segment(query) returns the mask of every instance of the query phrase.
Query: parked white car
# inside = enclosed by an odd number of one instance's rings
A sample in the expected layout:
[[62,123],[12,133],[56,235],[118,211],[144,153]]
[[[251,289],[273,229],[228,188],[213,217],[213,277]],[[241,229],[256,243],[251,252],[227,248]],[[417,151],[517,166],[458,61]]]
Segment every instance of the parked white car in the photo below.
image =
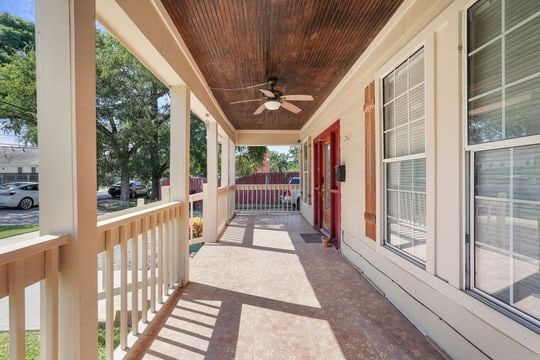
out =
[[20,209],[27,210],[39,204],[39,187],[38,183],[32,182],[18,182],[14,183],[8,183],[0,185],[0,206],[9,207],[17,207]]
[[[285,204],[292,205],[297,209],[295,210],[299,210],[300,206],[301,189],[293,189],[292,190],[288,190],[283,193],[280,198],[282,203]],[[288,184],[300,184],[300,177],[293,177],[289,179]]]

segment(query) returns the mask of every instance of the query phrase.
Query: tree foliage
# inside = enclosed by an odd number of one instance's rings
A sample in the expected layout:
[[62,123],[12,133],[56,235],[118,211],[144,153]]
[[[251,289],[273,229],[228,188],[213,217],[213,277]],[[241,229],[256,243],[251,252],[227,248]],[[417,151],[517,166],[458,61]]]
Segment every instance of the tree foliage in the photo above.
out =
[[290,146],[288,153],[270,152],[270,166],[272,172],[291,172],[299,170],[298,161],[299,150],[298,146]]
[[36,90],[35,83],[35,55],[34,24],[23,19],[6,13],[0,13],[0,127],[3,132],[12,132],[20,135],[24,141],[33,145],[37,144]]
[[[157,196],[157,188],[160,178],[168,175],[170,139],[170,105],[169,90],[108,32],[96,30],[96,129],[98,176],[98,184],[106,186],[120,178],[122,183],[121,199],[126,200],[129,195],[129,180],[136,178],[152,182],[153,196]],[[2,131],[16,134],[32,145],[37,145],[36,86],[36,56],[34,48],[34,25],[16,17],[6,14],[0,14],[0,125]],[[206,125],[192,112],[191,117],[191,170],[194,176],[206,176]]]
[[152,74],[122,45],[110,34],[97,30],[96,35],[96,59],[97,123],[98,167],[110,174],[115,172],[122,182],[121,200],[126,200],[129,195],[129,180],[138,177],[152,182],[153,196],[157,197],[159,180],[169,166],[170,111],[168,99],[168,89]]
[[35,45],[34,28],[34,24],[16,16],[14,16],[4,12],[5,13],[0,13],[0,65],[11,61],[11,56],[18,53],[27,53],[33,50]]
[[37,131],[35,69],[36,64],[35,59],[35,51],[31,50],[27,53],[16,53],[9,56],[10,61],[0,65],[0,126],[3,133],[14,133],[20,136],[25,142],[33,145],[37,145]]
[[250,175],[256,173],[257,169],[261,166],[264,160],[265,155],[268,151],[267,146],[254,146],[250,147],[240,146],[242,147],[236,147],[235,155],[236,159],[235,166],[236,164],[236,176],[245,176]]
[[207,132],[206,125],[195,113],[191,113],[190,120],[190,172],[192,176],[202,177],[206,177],[207,169],[207,140],[206,136]]

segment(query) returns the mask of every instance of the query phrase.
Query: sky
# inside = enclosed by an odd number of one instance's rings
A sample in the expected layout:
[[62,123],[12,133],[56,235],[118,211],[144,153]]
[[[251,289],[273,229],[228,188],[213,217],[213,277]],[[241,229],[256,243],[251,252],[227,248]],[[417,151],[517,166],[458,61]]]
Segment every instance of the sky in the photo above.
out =
[[24,18],[26,20],[34,22],[35,6],[35,0],[0,0],[0,12],[7,12],[14,15]]
[[288,153],[289,147],[290,146],[268,146],[268,150],[271,152],[286,153]]

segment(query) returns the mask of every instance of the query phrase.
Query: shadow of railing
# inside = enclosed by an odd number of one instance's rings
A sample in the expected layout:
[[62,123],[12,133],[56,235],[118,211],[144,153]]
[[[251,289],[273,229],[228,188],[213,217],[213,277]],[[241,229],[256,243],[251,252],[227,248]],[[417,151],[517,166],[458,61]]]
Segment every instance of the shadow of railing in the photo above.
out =
[[[223,237],[220,243],[209,245],[220,247],[223,254],[238,247],[265,252],[256,254],[261,257],[272,256],[280,261],[296,262],[297,279],[294,284],[283,284],[294,292],[303,293],[304,299],[291,300],[284,294],[271,294],[258,288],[253,292],[235,289],[230,283],[220,286],[215,283],[192,282],[185,288],[179,289],[171,301],[172,305],[168,314],[160,314],[161,322],[152,322],[154,329],[144,336],[148,337],[145,346],[139,341],[137,348],[130,358],[141,358],[148,354],[160,359],[182,358],[231,360],[238,358],[253,358],[256,354],[276,358],[282,355],[266,345],[255,344],[255,336],[261,337],[263,333],[277,340],[279,331],[285,333],[284,342],[288,341],[287,334],[297,338],[298,348],[290,347],[289,357],[302,357],[301,352],[308,351],[307,357],[324,358],[366,359],[375,358],[407,358],[440,359],[440,355],[410,323],[348,263],[333,249],[324,249],[318,244],[306,244],[300,237],[299,232],[314,232],[300,216],[296,221],[280,216],[275,218],[249,216],[235,219],[233,235]],[[261,245],[257,233],[258,229],[273,230],[276,221],[280,221],[289,242],[279,242],[283,247],[263,245],[273,244],[271,240]],[[291,329],[305,328],[305,333],[291,333]],[[276,275],[271,281],[281,281]],[[282,319],[290,319],[294,324],[288,323]],[[300,283],[299,289],[293,288]],[[205,256],[204,252],[196,256]]]

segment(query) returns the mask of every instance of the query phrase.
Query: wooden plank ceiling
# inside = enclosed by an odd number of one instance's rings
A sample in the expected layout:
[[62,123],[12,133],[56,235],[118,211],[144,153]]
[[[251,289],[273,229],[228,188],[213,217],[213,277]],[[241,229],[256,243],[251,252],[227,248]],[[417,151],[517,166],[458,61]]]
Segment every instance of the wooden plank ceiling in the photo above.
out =
[[[255,129],[298,130],[304,125],[332,91],[404,0],[199,0],[161,0],[175,24],[223,110],[236,129]],[[275,111],[266,110],[260,115],[252,114],[263,102],[263,97],[257,88],[238,90],[218,90],[244,87],[264,83],[270,75],[277,78],[276,88],[286,94],[308,94],[313,96],[313,102],[291,102],[303,109],[300,113],[294,114],[282,108]],[[258,98],[261,102],[251,102],[230,105],[233,101]]]

